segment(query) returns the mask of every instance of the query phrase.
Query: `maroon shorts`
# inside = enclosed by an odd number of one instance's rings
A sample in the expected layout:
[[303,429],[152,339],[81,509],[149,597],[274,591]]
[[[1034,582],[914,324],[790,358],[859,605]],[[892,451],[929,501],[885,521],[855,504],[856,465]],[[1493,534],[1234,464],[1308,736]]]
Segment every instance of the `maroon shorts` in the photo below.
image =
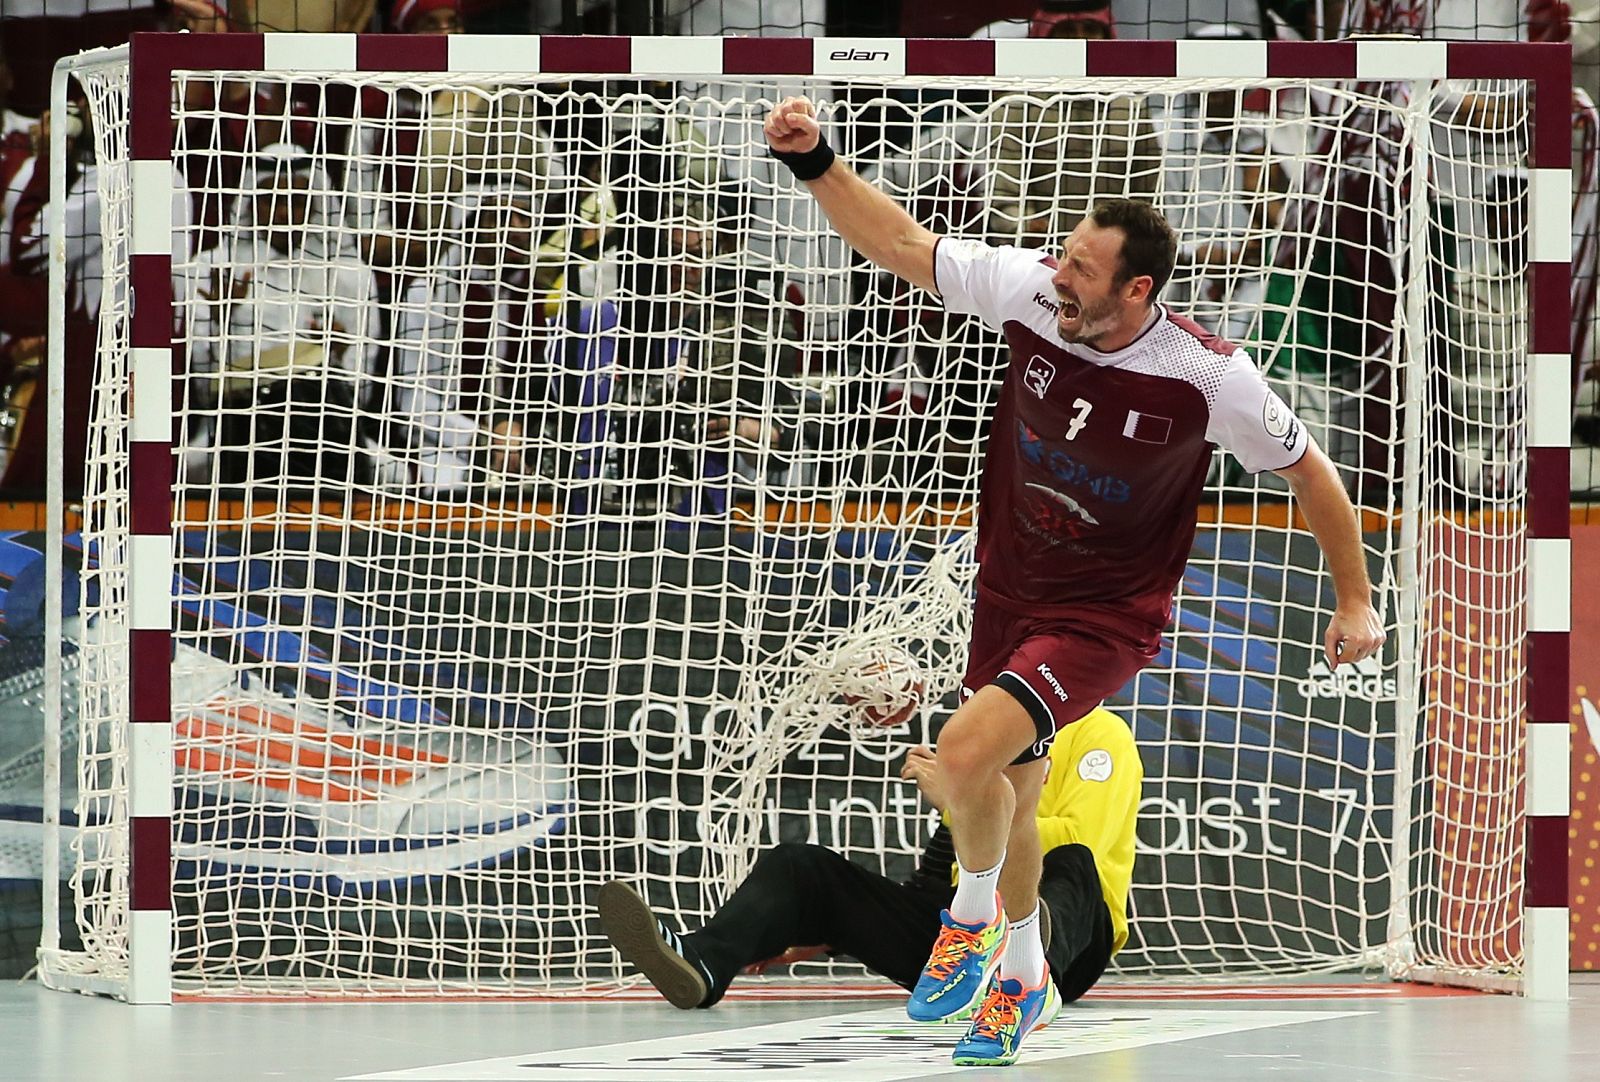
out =
[[1042,619],[1019,615],[979,597],[975,610],[969,658],[961,690],[963,702],[979,688],[992,684],[1005,690],[1022,704],[1033,719],[1039,740],[1015,760],[1016,765],[1044,758],[1058,730],[1086,715],[1123,686],[1157,655],[1156,648],[1143,646],[1085,624],[1059,618]]

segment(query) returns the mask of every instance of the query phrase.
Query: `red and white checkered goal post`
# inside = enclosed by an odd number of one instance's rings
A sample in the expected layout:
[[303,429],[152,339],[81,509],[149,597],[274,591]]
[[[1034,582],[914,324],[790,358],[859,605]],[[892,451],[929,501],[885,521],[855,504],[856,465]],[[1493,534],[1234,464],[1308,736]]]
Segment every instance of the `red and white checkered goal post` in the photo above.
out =
[[[135,1002],[165,1002],[174,994],[174,614],[175,524],[186,515],[175,499],[174,330],[174,192],[175,72],[359,81],[367,74],[450,73],[477,84],[498,79],[557,82],[633,77],[716,82],[874,85],[926,78],[943,86],[1000,87],[1010,80],[1103,90],[1159,87],[1162,80],[1216,80],[1201,88],[1296,80],[1329,87],[1486,80],[1518,82],[1531,91],[1527,147],[1526,289],[1529,300],[1524,382],[1513,392],[1526,409],[1510,413],[1525,428],[1525,488],[1498,505],[1503,523],[1525,543],[1525,567],[1511,569],[1518,600],[1508,626],[1523,628],[1520,662],[1509,662],[1522,686],[1524,737],[1509,751],[1525,764],[1525,786],[1501,810],[1523,813],[1520,918],[1520,988],[1531,996],[1564,996],[1567,960],[1568,666],[1569,592],[1568,490],[1569,354],[1570,55],[1567,46],[1374,39],[1336,42],[959,40],[281,35],[137,35],[128,51],[126,155],[131,189],[127,275],[132,301],[128,310],[126,750],[126,973],[118,993]],[[1411,505],[1413,530],[1429,531],[1428,515],[1449,515],[1422,492]],[[1427,677],[1414,672],[1416,725],[1427,728]],[[1409,609],[1412,620],[1430,620],[1426,597]],[[1408,808],[1397,808],[1390,829],[1404,835]],[[47,969],[47,979],[71,987],[71,974]],[[1425,973],[1430,960],[1420,957],[1408,974]]]

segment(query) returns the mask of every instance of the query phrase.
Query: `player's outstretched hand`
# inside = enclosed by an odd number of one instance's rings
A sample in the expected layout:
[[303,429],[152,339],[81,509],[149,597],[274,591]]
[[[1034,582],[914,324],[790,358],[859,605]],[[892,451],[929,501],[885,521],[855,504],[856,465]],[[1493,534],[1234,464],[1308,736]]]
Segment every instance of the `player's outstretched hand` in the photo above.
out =
[[817,112],[813,103],[803,96],[786,98],[774,108],[764,124],[764,134],[769,144],[774,150],[784,153],[805,153],[815,148],[820,140],[820,127],[816,118]]
[[1330,668],[1336,668],[1341,662],[1354,663],[1373,655],[1380,649],[1386,637],[1376,610],[1369,603],[1336,609],[1327,629],[1324,642],[1325,656]]

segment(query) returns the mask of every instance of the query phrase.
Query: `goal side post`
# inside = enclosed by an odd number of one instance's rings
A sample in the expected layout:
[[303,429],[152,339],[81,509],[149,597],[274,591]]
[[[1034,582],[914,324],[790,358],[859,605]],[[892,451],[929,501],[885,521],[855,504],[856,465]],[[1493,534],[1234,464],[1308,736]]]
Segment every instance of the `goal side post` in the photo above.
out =
[[1530,198],[1530,382],[1526,422],[1528,433],[1527,737],[1524,752],[1526,768],[1526,919],[1524,993],[1533,999],[1567,999],[1570,967],[1569,855],[1571,713],[1569,668],[1572,594],[1570,525],[1571,341],[1571,222],[1572,194],[1570,112],[1572,70],[1570,49],[1557,48],[1537,53],[1549,66],[1536,76]]

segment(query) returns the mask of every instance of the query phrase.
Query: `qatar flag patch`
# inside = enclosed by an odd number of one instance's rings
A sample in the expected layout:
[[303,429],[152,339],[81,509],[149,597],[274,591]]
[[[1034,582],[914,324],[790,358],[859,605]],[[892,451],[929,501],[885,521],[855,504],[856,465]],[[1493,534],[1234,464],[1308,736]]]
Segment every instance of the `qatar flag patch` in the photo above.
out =
[[1170,438],[1172,423],[1171,418],[1129,410],[1122,435],[1137,441],[1153,444],[1166,444]]

